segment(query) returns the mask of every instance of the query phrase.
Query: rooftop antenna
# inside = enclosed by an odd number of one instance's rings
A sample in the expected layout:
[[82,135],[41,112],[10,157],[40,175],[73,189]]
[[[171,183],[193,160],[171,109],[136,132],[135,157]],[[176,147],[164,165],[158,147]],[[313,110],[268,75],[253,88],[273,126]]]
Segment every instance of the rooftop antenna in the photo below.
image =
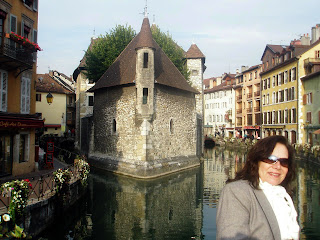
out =
[[144,9],[144,13],[141,13],[145,15],[144,16],[146,19],[148,17],[147,6],[147,0],[146,0],[146,4]]

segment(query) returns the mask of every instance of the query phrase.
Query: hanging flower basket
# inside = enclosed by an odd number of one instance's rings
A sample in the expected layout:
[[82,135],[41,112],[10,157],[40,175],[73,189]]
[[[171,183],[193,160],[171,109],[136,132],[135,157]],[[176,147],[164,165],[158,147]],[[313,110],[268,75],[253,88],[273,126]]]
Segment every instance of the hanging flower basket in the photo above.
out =
[[21,36],[13,32],[11,32],[9,36],[10,39],[20,44],[32,52],[40,51],[42,50],[39,46],[38,44],[32,42],[28,39]]

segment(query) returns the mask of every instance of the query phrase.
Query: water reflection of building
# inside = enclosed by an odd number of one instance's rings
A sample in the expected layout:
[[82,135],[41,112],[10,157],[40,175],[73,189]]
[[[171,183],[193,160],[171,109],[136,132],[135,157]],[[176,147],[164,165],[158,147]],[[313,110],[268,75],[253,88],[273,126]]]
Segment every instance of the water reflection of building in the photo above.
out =
[[[320,236],[320,231],[319,227],[320,219],[320,191],[319,187],[320,183],[319,174],[320,173],[319,168],[315,168],[314,166],[307,166],[307,164],[302,162],[298,162],[298,168],[296,180],[296,190],[294,198],[295,205],[298,213],[298,220],[301,230],[300,239],[314,239],[315,236]],[[302,164],[304,165],[302,168]]]
[[200,236],[202,227],[202,203],[201,199],[202,193],[202,182],[200,168],[195,169],[164,177],[160,179],[144,181],[120,176],[115,176],[95,175],[92,183],[91,206],[93,226],[92,239],[110,238],[115,239],[174,239],[174,235],[181,239],[189,239],[193,236]]
[[215,207],[219,198],[221,191],[225,184],[227,179],[231,179],[235,177],[235,174],[240,167],[242,167],[242,163],[244,162],[244,154],[239,154],[224,148],[215,148],[211,150],[207,149],[205,153],[204,168],[204,202],[213,207]]

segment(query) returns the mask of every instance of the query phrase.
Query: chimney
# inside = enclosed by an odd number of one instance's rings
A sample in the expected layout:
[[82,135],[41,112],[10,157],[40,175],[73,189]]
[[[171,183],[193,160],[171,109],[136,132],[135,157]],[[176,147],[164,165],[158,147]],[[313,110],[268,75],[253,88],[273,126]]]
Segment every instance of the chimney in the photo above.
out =
[[311,28],[311,44],[312,44],[318,40],[319,40],[320,36],[320,24],[316,24],[316,26]]
[[248,68],[248,66],[241,66],[241,72],[243,72],[247,70]]
[[301,41],[301,45],[310,45],[310,38],[308,34],[307,35],[303,34],[305,35],[301,36],[300,41]]

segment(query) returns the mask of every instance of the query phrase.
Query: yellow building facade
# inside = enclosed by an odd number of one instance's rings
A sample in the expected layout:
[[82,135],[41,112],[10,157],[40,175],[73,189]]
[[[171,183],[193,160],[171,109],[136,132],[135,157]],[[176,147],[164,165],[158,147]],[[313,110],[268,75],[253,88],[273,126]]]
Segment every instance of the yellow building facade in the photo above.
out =
[[262,97],[262,117],[263,121],[262,132],[262,136],[264,137],[272,135],[283,135],[287,137],[291,143],[297,143],[297,138],[298,124],[297,120],[298,102],[298,83],[297,72],[298,60],[292,58],[291,60],[282,64],[278,65],[266,73],[261,74],[261,85],[262,89],[261,93]]
[[16,176],[22,174],[34,171],[36,167],[37,154],[35,142],[36,138],[36,130],[43,126],[43,122],[35,113],[35,87],[37,52],[41,48],[37,45],[38,27],[38,0],[27,0],[23,1],[17,0],[0,0],[0,82],[1,86],[0,97],[1,101],[0,114],[0,177],[10,175]]
[[[69,79],[71,84],[62,84],[69,80],[65,78],[61,79],[64,75],[56,71],[50,71],[49,74],[37,74],[36,93],[36,111],[41,115],[44,120],[44,134],[52,134],[58,136],[62,136],[66,133],[71,132],[75,127],[75,95],[73,81]],[[53,99],[52,103],[48,105],[46,97],[49,93],[52,95]]]

